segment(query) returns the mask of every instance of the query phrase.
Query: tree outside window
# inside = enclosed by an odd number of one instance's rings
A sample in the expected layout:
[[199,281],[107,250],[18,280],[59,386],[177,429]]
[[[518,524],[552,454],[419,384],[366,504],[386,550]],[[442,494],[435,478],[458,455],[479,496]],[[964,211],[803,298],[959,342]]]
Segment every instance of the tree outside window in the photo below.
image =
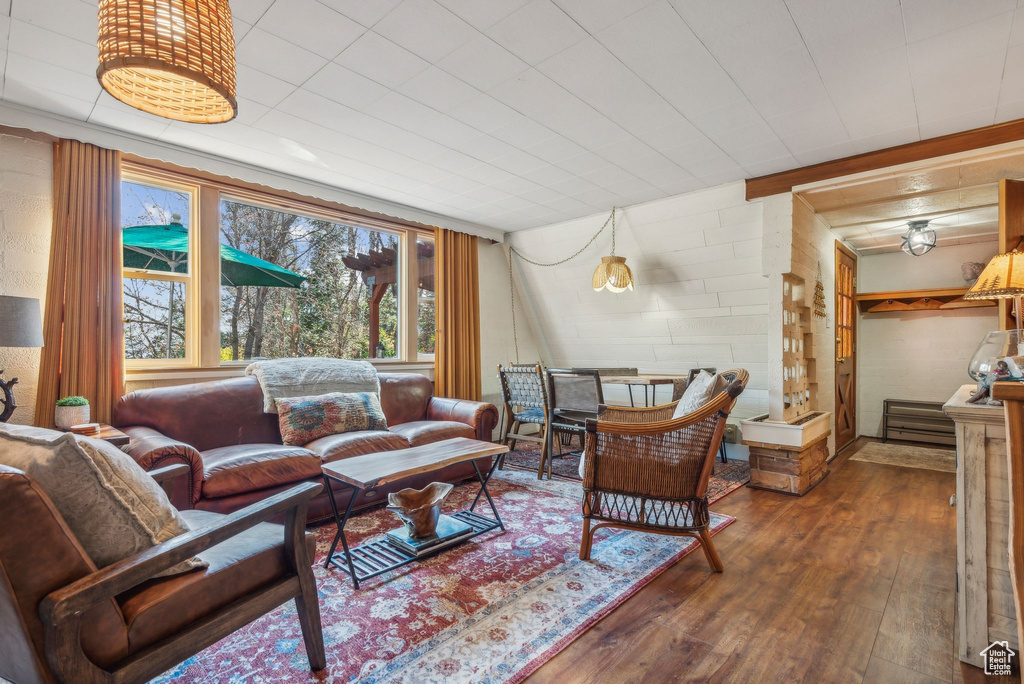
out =
[[342,358],[393,358],[398,356],[399,325],[398,292],[400,269],[399,235],[350,224],[296,214],[224,198],[220,203],[222,243],[307,278],[300,288],[221,284],[220,358],[225,361],[283,357],[322,356]]

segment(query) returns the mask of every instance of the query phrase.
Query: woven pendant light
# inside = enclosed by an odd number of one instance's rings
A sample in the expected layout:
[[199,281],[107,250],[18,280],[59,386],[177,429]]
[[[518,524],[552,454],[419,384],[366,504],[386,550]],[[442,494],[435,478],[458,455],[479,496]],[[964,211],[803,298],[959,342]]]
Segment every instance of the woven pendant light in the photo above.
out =
[[228,0],[99,0],[99,64],[97,76],[103,88],[115,98],[140,110],[166,118],[192,123],[221,123],[236,117],[234,37]]
[[592,280],[593,290],[598,291],[606,289],[614,293],[620,293],[628,289],[632,291],[634,287],[632,272],[626,264],[625,257],[615,256],[615,208],[613,208],[610,217],[612,232],[611,256],[602,257],[601,263],[595,270]]

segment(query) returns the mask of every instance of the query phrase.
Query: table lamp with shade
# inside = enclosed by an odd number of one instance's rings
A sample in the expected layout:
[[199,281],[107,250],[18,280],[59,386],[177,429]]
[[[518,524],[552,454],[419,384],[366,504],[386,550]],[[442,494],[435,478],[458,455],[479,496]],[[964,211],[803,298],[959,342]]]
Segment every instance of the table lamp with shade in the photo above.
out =
[[[39,299],[0,295],[0,348],[11,347],[44,347]],[[8,422],[16,407],[12,388],[18,382],[17,378],[6,380],[0,377],[0,404],[4,405],[0,417],[0,422]],[[0,370],[0,376],[4,373]]]
[[[1015,249],[1010,252],[999,254],[993,257],[963,298],[967,300],[996,299],[1013,299],[1016,327],[1012,330],[1000,330],[989,332],[975,352],[968,367],[969,374],[978,384],[978,391],[968,400],[973,403],[988,397],[992,382],[1013,380],[1024,381],[1024,318],[1021,314],[1024,294],[1024,253]],[[1001,403],[989,399],[988,403]]]

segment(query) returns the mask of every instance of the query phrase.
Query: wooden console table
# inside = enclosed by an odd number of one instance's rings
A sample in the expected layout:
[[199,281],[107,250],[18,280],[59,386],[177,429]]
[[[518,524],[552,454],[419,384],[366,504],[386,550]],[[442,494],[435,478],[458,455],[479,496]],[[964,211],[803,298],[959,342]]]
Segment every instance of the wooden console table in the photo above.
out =
[[963,385],[943,407],[944,412],[954,420],[957,450],[956,493],[957,547],[957,594],[959,645],[958,659],[979,667],[984,665],[979,653],[995,640],[1007,640],[1013,650],[1018,651],[1016,616],[1008,561],[1009,501],[1004,413],[1001,406],[965,403],[976,385]]

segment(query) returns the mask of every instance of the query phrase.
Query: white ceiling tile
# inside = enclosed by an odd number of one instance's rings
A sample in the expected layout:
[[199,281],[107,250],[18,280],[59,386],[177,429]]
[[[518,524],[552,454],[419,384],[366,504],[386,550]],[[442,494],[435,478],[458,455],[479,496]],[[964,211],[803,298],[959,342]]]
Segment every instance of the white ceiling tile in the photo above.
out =
[[39,86],[37,82],[26,83],[18,78],[13,78],[9,75],[4,78],[3,98],[7,101],[80,120],[87,120],[94,106],[94,102],[77,99],[61,92],[46,89]]
[[11,5],[10,17],[83,42],[95,44],[98,33],[98,16],[96,4],[74,0],[14,0]]
[[907,40],[911,43],[945,33],[952,30],[1014,9],[1016,5],[1015,0],[902,0],[902,6]]
[[522,115],[506,105],[485,94],[480,94],[449,113],[454,118],[485,133],[518,120]]
[[554,0],[557,5],[591,34],[595,34],[654,3],[657,0]]
[[492,136],[523,150],[536,146],[541,146],[551,138],[561,138],[546,127],[528,118],[520,116],[515,120],[490,132]]
[[389,89],[351,70],[333,62],[326,65],[303,84],[304,88],[325,97],[358,110],[362,109],[388,93]]
[[567,158],[576,156],[586,152],[585,148],[574,142],[569,140],[563,136],[554,136],[534,145],[529,146],[524,150],[552,164]]
[[480,34],[457,49],[438,62],[438,66],[454,76],[479,89],[486,90],[527,70],[530,66],[485,35]]
[[0,26],[0,33],[6,36],[9,30],[8,21],[13,25],[6,47],[8,51],[16,53],[94,77],[96,72],[97,47],[95,43],[85,43],[58,33],[18,20],[4,17]]
[[[368,28],[373,26],[391,11],[400,4],[401,0],[318,0],[325,5],[347,16]],[[238,0],[232,0],[233,3]]]
[[13,82],[28,88],[36,86],[82,101],[94,103],[102,90],[95,76],[86,75],[15,53],[8,53],[5,72],[5,87],[10,87]]
[[251,26],[257,22],[269,8],[273,4],[274,0],[230,0],[230,7],[233,17],[237,16]]
[[920,123],[920,138],[930,138],[991,125],[995,122],[996,106],[990,106],[971,111],[959,113],[953,116],[944,117]]
[[489,28],[499,21],[526,4],[530,0],[438,0],[438,2],[470,24],[478,30],[483,31]]
[[239,18],[237,14],[232,14],[232,25],[233,35],[236,46],[244,37],[252,27],[253,25]]
[[476,30],[453,13],[433,0],[405,0],[373,27],[376,32],[424,59],[434,63],[469,41],[477,34]]
[[333,59],[346,47],[356,40],[366,29],[351,19],[315,0],[278,0],[264,13],[255,27],[264,30],[327,59]]
[[257,102],[240,97],[236,97],[238,108],[238,114],[235,120],[236,121],[245,125],[251,125],[257,121],[270,110],[270,108]]
[[480,91],[437,67],[432,66],[413,77],[397,88],[397,91],[419,102],[444,113],[457,108],[480,95]]
[[333,61],[389,88],[395,88],[427,68],[430,64],[419,57],[372,31],[367,31]]
[[269,75],[240,64],[236,66],[237,94],[269,107],[275,107],[297,87],[291,84]]
[[[595,39],[588,37],[538,65],[538,69],[554,81],[626,130],[632,132],[657,129],[684,120],[680,114],[649,86],[626,67]],[[608,97],[608,92],[616,92],[616,97]]]
[[255,26],[239,44],[236,53],[238,62],[292,84],[299,85],[316,73],[326,64],[327,60],[309,51],[261,29]]
[[588,36],[585,31],[550,0],[533,0],[486,31],[488,35],[506,48],[531,65],[537,64],[578,42]]

